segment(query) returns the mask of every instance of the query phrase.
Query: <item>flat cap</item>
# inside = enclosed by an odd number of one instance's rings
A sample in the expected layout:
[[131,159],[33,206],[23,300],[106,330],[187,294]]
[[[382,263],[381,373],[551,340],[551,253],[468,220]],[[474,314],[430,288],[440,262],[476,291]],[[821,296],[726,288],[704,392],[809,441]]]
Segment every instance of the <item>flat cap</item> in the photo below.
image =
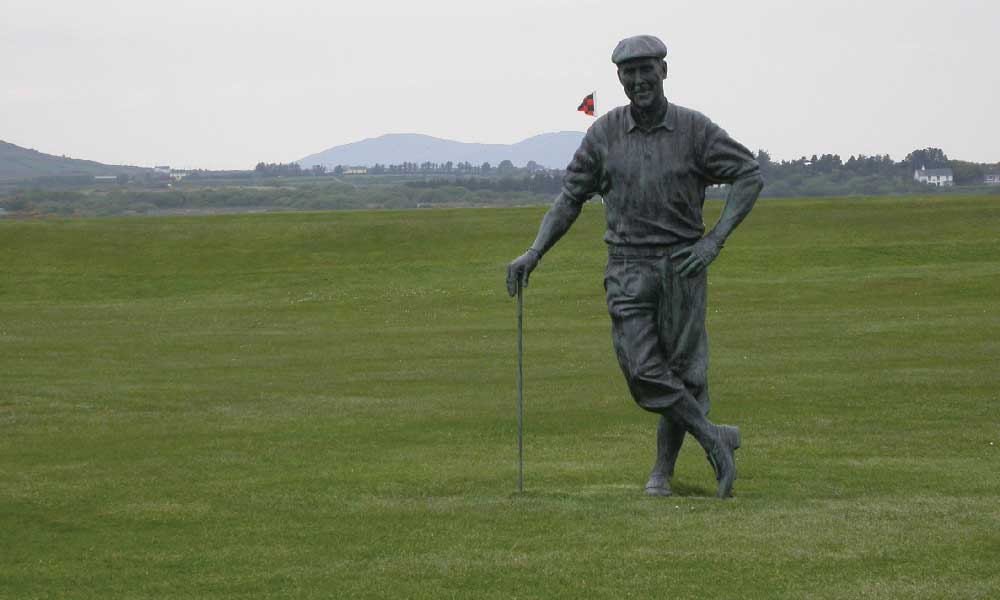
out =
[[664,59],[667,54],[667,48],[663,42],[657,37],[650,35],[640,35],[631,37],[621,40],[613,51],[611,59],[616,65],[631,59],[649,57]]

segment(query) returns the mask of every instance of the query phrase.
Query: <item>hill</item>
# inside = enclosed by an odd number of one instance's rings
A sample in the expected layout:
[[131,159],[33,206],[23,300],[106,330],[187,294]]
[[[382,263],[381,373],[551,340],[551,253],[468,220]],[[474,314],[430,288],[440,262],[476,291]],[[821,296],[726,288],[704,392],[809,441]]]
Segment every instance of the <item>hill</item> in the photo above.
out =
[[476,165],[489,161],[494,166],[505,159],[519,167],[532,160],[548,168],[565,168],[579,144],[584,132],[564,131],[540,134],[513,144],[485,144],[460,142],[419,134],[388,134],[378,137],[338,146],[305,157],[296,162],[306,168],[321,165],[331,168],[338,165],[370,166],[376,164],[399,164],[405,162],[469,162]]
[[133,166],[109,165],[93,161],[56,156],[25,148],[0,140],[0,179],[23,179],[48,176],[113,175],[125,174],[136,175],[151,171],[151,169]]

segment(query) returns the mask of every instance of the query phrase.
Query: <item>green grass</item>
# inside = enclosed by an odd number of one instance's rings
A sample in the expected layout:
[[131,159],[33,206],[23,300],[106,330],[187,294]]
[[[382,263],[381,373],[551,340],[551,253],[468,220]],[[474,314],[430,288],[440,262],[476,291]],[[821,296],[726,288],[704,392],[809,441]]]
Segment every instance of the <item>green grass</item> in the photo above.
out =
[[526,293],[526,494],[515,494],[515,306],[502,289],[504,264],[531,243],[542,209],[409,211],[0,223],[0,597],[7,598],[558,598],[997,598],[1000,583],[1000,196],[762,201],[712,267],[710,294],[713,417],[744,428],[735,499],[715,501],[713,477],[701,451],[689,440],[679,464],[673,499],[646,498],[640,491],[653,457],[654,416],[634,407],[614,358],[604,304],[601,206],[591,206],[536,272]]

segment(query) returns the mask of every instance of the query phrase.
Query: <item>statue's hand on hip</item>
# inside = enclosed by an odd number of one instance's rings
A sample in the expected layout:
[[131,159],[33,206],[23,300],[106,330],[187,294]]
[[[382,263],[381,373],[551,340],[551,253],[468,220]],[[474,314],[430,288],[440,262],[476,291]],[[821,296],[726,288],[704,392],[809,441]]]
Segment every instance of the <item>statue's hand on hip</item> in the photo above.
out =
[[541,255],[535,249],[530,249],[507,265],[507,269],[506,282],[507,290],[510,296],[516,296],[519,280],[523,287],[527,287],[530,274],[537,266]]
[[675,267],[675,271],[681,276],[693,276],[708,268],[707,267],[713,262],[720,252],[723,245],[710,236],[706,236],[690,246],[672,254],[670,258],[674,260],[684,259],[681,263]]

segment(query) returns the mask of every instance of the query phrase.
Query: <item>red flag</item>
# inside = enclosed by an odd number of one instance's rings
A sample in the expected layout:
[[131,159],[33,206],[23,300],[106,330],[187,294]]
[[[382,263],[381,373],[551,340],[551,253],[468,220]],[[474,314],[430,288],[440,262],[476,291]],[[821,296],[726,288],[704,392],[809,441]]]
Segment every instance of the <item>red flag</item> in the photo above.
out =
[[586,114],[590,116],[594,116],[595,112],[594,92],[585,97],[579,106],[577,110]]

